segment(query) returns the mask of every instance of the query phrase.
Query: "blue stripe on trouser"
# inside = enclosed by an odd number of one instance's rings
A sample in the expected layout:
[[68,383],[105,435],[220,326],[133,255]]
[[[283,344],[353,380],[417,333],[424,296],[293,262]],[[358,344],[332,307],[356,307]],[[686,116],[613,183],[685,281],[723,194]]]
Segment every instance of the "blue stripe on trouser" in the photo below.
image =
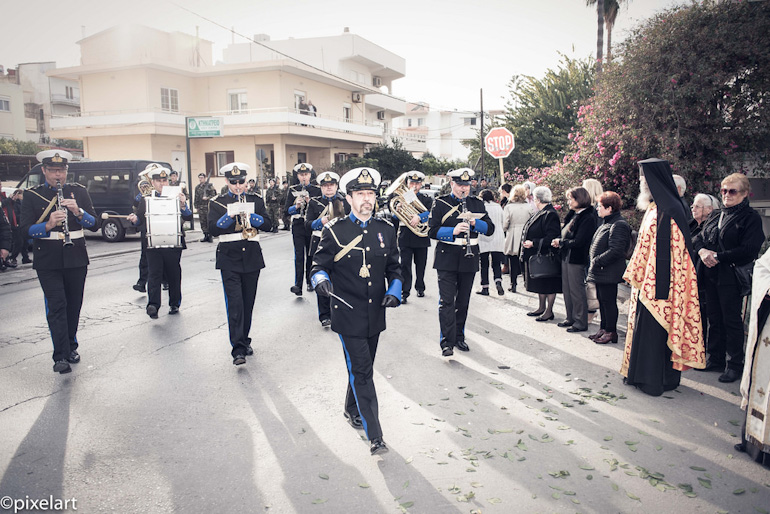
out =
[[[224,276],[222,276],[222,282],[226,308],[226,313],[229,320],[229,305],[228,298],[224,282]],[[230,328],[228,322],[228,331],[229,335],[231,335]],[[230,342],[231,346],[233,346],[231,337],[229,337]]]
[[[349,382],[355,398],[357,407],[359,407],[359,414],[360,410],[358,396],[355,387],[354,380],[354,376],[352,372],[352,365],[348,351],[344,340],[343,339],[341,334],[338,335],[342,343],[344,354],[345,352],[346,363],[349,373]],[[367,439],[369,438],[368,433],[368,428],[367,423],[365,417],[361,414],[361,419],[366,436],[367,434]]]
[[[44,296],[44,300],[46,316],[46,320],[48,320],[49,310],[48,301],[47,297]],[[49,333],[51,336],[52,345],[55,350],[55,346],[53,343],[53,334],[50,328],[50,323],[49,325]]]

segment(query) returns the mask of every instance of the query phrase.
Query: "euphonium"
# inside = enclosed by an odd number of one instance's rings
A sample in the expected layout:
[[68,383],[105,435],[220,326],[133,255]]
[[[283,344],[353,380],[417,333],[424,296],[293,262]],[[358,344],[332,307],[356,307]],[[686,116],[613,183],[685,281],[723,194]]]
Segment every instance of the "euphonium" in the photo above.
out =
[[[252,227],[250,221],[250,214],[240,214],[242,229],[242,239],[250,239],[256,236],[258,232],[256,228]],[[240,203],[246,203],[245,194],[239,194],[238,199]]]
[[148,179],[147,181],[146,175],[142,175],[140,180],[137,185],[139,192],[144,197],[148,196],[152,193],[154,189],[152,185]]
[[412,193],[415,197],[413,201],[409,202],[405,196],[410,191],[407,185],[407,179],[408,173],[404,173],[389,186],[384,193],[384,197],[393,196],[389,203],[390,208],[392,213],[397,216],[403,225],[419,237],[428,237],[429,225],[421,222],[414,227],[410,224],[413,216],[418,216],[427,210],[420,200]]

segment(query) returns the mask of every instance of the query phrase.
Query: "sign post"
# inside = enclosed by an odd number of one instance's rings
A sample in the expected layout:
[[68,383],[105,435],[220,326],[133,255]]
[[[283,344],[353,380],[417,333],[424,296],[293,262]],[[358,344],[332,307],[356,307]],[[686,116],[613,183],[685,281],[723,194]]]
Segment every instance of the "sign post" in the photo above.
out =
[[515,147],[514,135],[506,127],[496,127],[489,131],[484,140],[486,152],[499,160],[500,180],[501,186],[504,182],[504,176],[503,159],[508,157]]

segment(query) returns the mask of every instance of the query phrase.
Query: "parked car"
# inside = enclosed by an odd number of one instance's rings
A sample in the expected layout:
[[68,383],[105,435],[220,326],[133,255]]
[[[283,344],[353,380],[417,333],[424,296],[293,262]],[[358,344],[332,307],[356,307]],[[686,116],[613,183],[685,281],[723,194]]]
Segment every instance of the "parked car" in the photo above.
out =
[[[117,242],[123,240],[126,233],[136,233],[136,228],[127,221],[126,216],[132,213],[134,199],[137,194],[138,175],[148,164],[158,161],[136,160],[121,160],[117,161],[75,161],[69,163],[67,182],[76,182],[85,186],[90,195],[101,224],[102,237],[109,242]],[[40,163],[31,169],[16,188],[28,188],[35,187],[44,181],[41,166]],[[161,165],[171,169],[170,164],[161,162]]]

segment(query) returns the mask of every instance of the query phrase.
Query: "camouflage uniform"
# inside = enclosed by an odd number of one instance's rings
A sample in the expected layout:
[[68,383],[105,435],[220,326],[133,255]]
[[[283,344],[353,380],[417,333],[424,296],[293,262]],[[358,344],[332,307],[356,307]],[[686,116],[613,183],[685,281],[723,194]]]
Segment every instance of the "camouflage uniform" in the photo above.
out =
[[273,185],[267,189],[265,197],[268,214],[271,220],[275,220],[272,230],[274,232],[278,232],[278,221],[281,217],[281,208],[283,197],[284,199],[283,193],[277,185]]
[[208,230],[208,214],[209,206],[208,201],[216,196],[217,196],[216,190],[210,182],[206,181],[197,185],[194,191],[194,205],[198,213],[200,226],[204,236],[204,241],[210,241],[211,237]]

